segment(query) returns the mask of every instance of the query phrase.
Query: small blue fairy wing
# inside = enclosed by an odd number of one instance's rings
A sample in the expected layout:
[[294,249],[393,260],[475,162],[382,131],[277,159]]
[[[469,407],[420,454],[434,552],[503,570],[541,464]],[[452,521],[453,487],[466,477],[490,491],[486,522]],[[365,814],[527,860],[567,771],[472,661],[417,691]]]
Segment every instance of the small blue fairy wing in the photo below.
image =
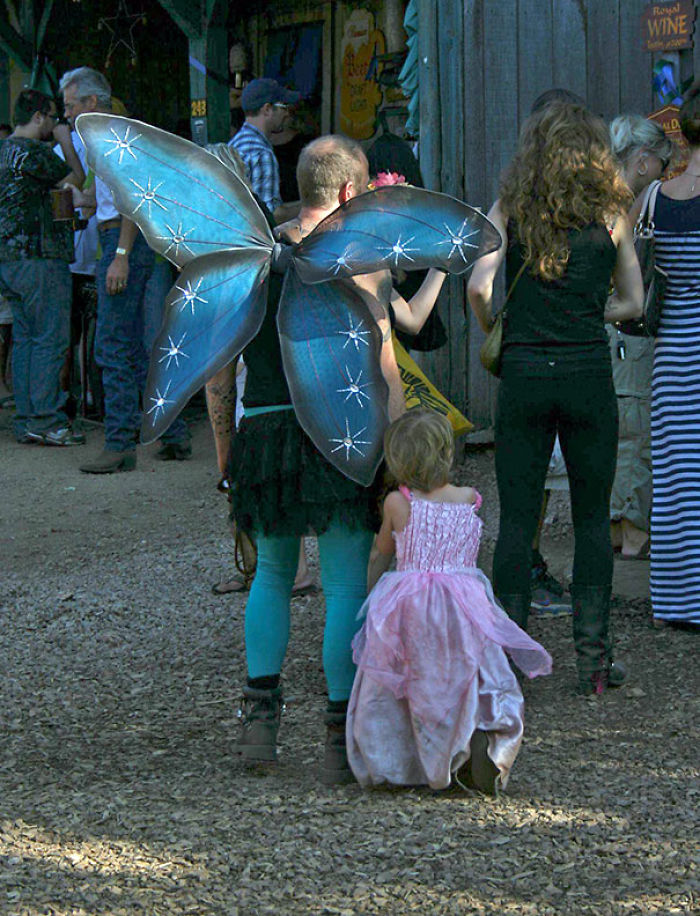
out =
[[267,305],[267,279],[269,272],[269,257],[262,249],[234,249],[203,256],[189,263],[182,271],[167,297],[164,321],[153,347],[144,397],[141,441],[148,444],[163,434],[191,397],[208,379],[244,349],[261,328]]
[[293,267],[287,272],[278,311],[278,327],[285,373],[298,420],[321,454],[344,475],[364,486],[371,485],[383,454],[383,435],[388,422],[388,387],[380,369],[381,333],[365,304],[355,292],[339,283],[329,283],[310,286],[302,284]]
[[214,156],[191,142],[144,123],[110,114],[90,113],[78,116],[76,127],[86,147],[89,166],[111,189],[117,209],[139,226],[150,247],[180,267],[196,257],[222,249],[255,246],[271,250],[274,242],[264,216],[244,182]]
[[295,254],[295,261],[299,275],[307,284],[372,272],[384,268],[409,271],[433,267],[455,274],[463,273],[471,267],[477,258],[499,249],[501,237],[496,227],[481,212],[450,196],[414,187],[398,185],[386,187],[352,198],[328,216],[300,244]]

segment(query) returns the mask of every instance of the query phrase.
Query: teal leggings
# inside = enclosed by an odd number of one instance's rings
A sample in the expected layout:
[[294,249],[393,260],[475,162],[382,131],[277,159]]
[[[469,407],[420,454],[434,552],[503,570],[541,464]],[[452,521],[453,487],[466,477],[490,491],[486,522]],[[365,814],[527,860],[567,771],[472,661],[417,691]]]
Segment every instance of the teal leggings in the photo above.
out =
[[[355,669],[352,659],[351,641],[360,625],[357,614],[366,596],[367,564],[373,536],[369,530],[351,531],[335,523],[318,538],[322,582],[326,607],[323,649],[323,663],[330,701],[348,700],[352,687]],[[249,679],[279,674],[286,654],[290,630],[290,599],[299,556],[299,537],[258,537],[257,542],[258,555],[256,572],[245,611],[245,640]]]

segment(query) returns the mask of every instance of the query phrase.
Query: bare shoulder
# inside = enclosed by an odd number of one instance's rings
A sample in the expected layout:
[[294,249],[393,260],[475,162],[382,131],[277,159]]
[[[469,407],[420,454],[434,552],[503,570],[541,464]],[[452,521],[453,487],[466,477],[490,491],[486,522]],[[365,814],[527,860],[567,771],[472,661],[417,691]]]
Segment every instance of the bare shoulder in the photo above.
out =
[[400,491],[396,490],[389,493],[384,500],[384,507],[385,513],[389,512],[393,514],[405,511],[409,515],[410,507],[410,502]]
[[477,500],[477,493],[475,489],[471,487],[459,487],[448,484],[443,487],[435,491],[431,495],[431,501],[447,503],[464,504],[474,504]]
[[383,512],[385,521],[389,520],[391,524],[392,530],[402,531],[410,517],[410,503],[408,499],[397,490],[388,494],[384,501],[384,505]]
[[630,219],[630,215],[620,214],[615,221],[610,233],[612,240],[616,247],[619,247],[620,243],[627,240],[631,240],[632,234]]
[[458,495],[459,498],[454,500],[457,502],[471,504],[477,503],[477,491],[472,487],[454,487],[454,489]]

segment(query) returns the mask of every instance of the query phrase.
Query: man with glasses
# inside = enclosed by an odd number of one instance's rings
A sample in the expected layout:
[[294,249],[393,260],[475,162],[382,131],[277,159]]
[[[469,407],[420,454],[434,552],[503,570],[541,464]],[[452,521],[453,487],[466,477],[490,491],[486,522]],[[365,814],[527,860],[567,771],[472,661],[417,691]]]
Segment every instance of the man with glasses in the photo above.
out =
[[283,88],[274,79],[261,78],[250,81],[241,94],[241,106],[245,114],[245,122],[229,144],[238,152],[247,167],[250,185],[254,193],[265,205],[272,215],[281,206],[279,166],[270,139],[271,135],[281,129],[285,119],[287,106],[300,100],[300,94]]
[[[84,437],[72,431],[64,410],[66,395],[61,389],[59,375],[69,343],[71,296],[71,277],[68,264],[73,260],[72,220],[53,220],[51,191],[69,184],[81,187],[85,174],[71,141],[69,125],[58,122],[54,100],[32,89],[20,92],[14,110],[15,131],[0,146],[0,293],[11,302],[14,323],[13,378],[16,409],[13,431],[18,442],[62,446],[82,445]],[[52,139],[60,144],[65,160],[58,157],[46,142]]]

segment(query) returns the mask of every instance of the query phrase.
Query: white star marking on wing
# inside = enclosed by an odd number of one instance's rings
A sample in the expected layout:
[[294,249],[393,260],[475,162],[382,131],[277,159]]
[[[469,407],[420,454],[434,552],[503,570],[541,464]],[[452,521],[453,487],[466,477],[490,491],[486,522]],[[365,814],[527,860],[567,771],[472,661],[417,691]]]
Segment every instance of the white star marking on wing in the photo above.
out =
[[132,126],[127,125],[124,137],[120,137],[116,130],[110,126],[110,131],[115,139],[105,138],[104,142],[113,145],[111,150],[105,152],[104,156],[107,157],[118,151],[119,155],[118,162],[122,164],[123,157],[126,152],[135,160],[138,158],[130,146],[141,137],[140,133],[131,138],[128,137]]
[[172,302],[174,306],[182,303],[180,311],[183,311],[189,304],[193,316],[195,313],[195,305],[197,301],[205,304],[209,301],[200,296],[199,291],[203,280],[200,276],[193,290],[190,280],[186,282],[186,289],[177,285],[175,288],[183,294]]
[[194,231],[194,227],[187,230],[183,230],[182,222],[180,221],[176,230],[167,223],[166,227],[170,233],[170,236],[162,236],[156,237],[158,240],[169,241],[169,244],[163,253],[166,255],[175,247],[175,257],[178,257],[180,245],[192,254],[195,254],[186,242],[187,236]]
[[335,390],[339,393],[346,393],[345,403],[354,396],[358,404],[362,409],[363,405],[362,397],[368,402],[372,399],[362,390],[372,383],[367,383],[361,384],[361,377],[364,370],[360,370],[355,380],[346,364],[345,368],[348,381],[348,387]]
[[349,271],[350,267],[345,256],[341,255],[333,262],[332,267],[332,273],[336,276],[340,273],[341,269],[345,269]]
[[346,461],[349,461],[350,451],[356,451],[360,456],[364,457],[364,452],[357,445],[368,445],[372,443],[367,440],[362,440],[359,438],[365,431],[367,427],[364,427],[355,433],[350,433],[349,421],[347,417],[345,421],[346,429],[346,435],[341,438],[330,438],[329,442],[339,444],[330,452],[333,453],[345,448],[346,452]]
[[350,342],[353,342],[357,351],[359,351],[361,343],[369,348],[369,343],[363,337],[369,336],[371,332],[361,330],[364,323],[362,319],[355,327],[352,316],[349,314],[349,329],[344,331],[338,331],[339,334],[347,336],[347,340],[343,345],[344,350]]
[[437,244],[449,244],[452,246],[447,258],[451,258],[457,249],[465,264],[467,260],[464,250],[464,246],[476,249],[478,246],[467,240],[480,232],[478,228],[474,229],[466,235],[464,233],[468,223],[469,218],[467,216],[459,229],[456,233],[446,223],[442,223],[449,236],[449,238],[443,240]]
[[148,415],[155,414],[152,421],[155,426],[159,413],[163,413],[167,405],[175,402],[167,397],[171,383],[169,381],[163,394],[156,388],[156,397],[152,397],[148,398],[154,403],[147,412]]
[[388,251],[384,256],[382,260],[390,260],[393,256],[395,259],[394,267],[398,266],[399,257],[404,257],[409,261],[414,262],[415,259],[411,258],[409,252],[415,252],[420,249],[414,248],[408,248],[407,246],[414,240],[415,236],[409,238],[402,242],[400,235],[397,241]]
[[174,360],[177,368],[179,365],[179,357],[189,358],[189,355],[184,352],[181,348],[186,336],[184,333],[176,345],[171,336],[168,336],[169,346],[159,348],[164,354],[157,362],[162,363],[167,359],[166,368],[170,368],[170,364]]
[[142,207],[145,202],[148,206],[148,216],[151,217],[151,209],[153,204],[159,207],[166,212],[168,208],[161,203],[157,198],[156,193],[164,182],[160,182],[155,188],[151,188],[151,179],[149,176],[146,188],[144,188],[137,182],[133,179],[129,179],[134,186],[139,190],[131,193],[140,198],[139,202],[133,211],[134,215]]

